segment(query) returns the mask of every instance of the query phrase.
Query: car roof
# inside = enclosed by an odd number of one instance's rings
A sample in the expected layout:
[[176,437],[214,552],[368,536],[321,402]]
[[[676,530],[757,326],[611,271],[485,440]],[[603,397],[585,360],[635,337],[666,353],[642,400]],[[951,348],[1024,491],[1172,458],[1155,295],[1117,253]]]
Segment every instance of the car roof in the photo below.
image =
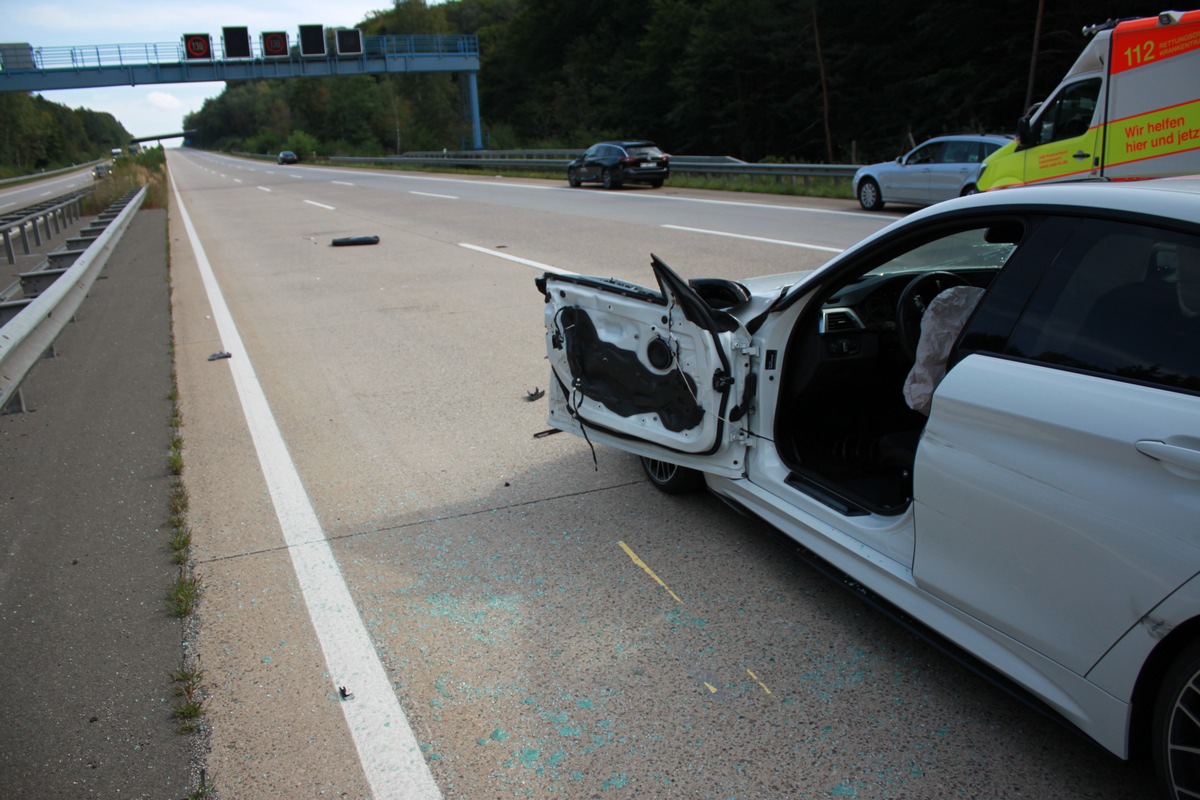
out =
[[656,146],[654,142],[649,140],[610,140],[608,141],[599,142],[598,144],[615,145],[624,147],[641,146]]
[[950,199],[913,212],[861,240],[812,272],[792,273],[795,282],[781,297],[783,308],[809,290],[808,276],[820,274],[832,264],[842,262],[898,229],[906,228],[930,217],[939,217],[945,220],[968,220],[979,212],[1004,213],[1056,213],[1124,218],[1157,218],[1196,227],[1200,218],[1200,174],[1136,181],[1092,181],[1066,182],[1001,189]]
[[1016,138],[1010,134],[980,133],[968,133],[966,134],[947,134],[929,138],[924,143],[936,141],[960,141],[964,140],[975,141],[984,141],[1006,143]]
[[977,206],[1042,208],[1047,210],[1073,208],[1125,213],[1129,215],[1146,214],[1195,224],[1200,218],[1200,174],[1135,181],[1092,181],[1064,182],[999,189],[963,198],[957,198],[915,213],[909,217],[925,216],[940,211]]

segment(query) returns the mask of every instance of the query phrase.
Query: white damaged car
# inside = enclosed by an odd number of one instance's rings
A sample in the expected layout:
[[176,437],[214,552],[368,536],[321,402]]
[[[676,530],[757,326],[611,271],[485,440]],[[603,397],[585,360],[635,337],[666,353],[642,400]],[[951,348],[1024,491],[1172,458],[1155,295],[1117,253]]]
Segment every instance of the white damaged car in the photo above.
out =
[[1166,797],[1200,798],[1200,178],[1121,184],[1078,184],[1029,188],[961,198],[915,213],[844,252],[816,271],[744,281],[684,279],[655,257],[656,289],[598,277],[545,274],[536,282],[545,299],[545,336],[551,369],[549,424],[640,456],[650,480],[668,493],[702,487],[779,528],[836,570],[985,663],[1107,749],[1125,759],[1149,745]]

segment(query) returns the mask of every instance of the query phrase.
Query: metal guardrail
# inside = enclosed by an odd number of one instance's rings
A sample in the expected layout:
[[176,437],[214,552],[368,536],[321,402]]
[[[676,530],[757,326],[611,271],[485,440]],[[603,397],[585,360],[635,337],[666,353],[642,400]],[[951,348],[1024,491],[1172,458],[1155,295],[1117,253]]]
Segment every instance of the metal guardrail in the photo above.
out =
[[14,233],[19,235],[24,255],[30,255],[29,232],[32,230],[36,246],[41,246],[43,231],[47,239],[53,238],[53,233],[59,233],[77,219],[81,213],[82,199],[94,189],[88,189],[70,193],[36,205],[25,207],[13,213],[0,216],[0,233],[3,237],[5,253],[9,264],[15,264],[16,256],[13,244]]
[[[568,163],[583,151],[577,150],[506,150],[502,151],[472,151],[416,152],[394,157],[329,157],[325,160],[334,163],[430,166],[511,167],[517,164],[534,168],[565,169]],[[670,161],[671,171],[683,174],[743,176],[772,176],[780,180],[786,179],[822,177],[836,179],[851,179],[860,166],[853,165],[750,163],[726,156],[706,156],[672,155]]]
[[36,297],[1,304],[16,313],[0,327],[0,409],[23,409],[20,393],[21,384],[31,369],[54,342],[78,309],[146,195],[147,189],[143,187],[113,204],[100,218],[104,229],[94,231],[95,236],[82,236],[80,242],[87,245],[78,251],[72,263],[60,270],[40,270],[44,273],[59,272],[53,279],[36,285]]
[[0,179],[0,186],[23,181],[33,181],[76,170],[107,161],[109,160],[103,158],[58,169]]

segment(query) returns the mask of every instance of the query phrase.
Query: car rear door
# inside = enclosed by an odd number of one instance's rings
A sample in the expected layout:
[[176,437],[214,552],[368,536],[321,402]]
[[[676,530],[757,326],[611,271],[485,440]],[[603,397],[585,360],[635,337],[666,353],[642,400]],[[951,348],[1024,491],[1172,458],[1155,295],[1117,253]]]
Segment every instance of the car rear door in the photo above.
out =
[[[1005,300],[1013,314],[1012,333],[997,338],[998,329],[967,331],[962,346],[982,345],[952,368],[938,388],[913,471],[917,533],[914,576],[923,589],[1083,676],[1110,647],[1168,594],[1196,573],[1200,560],[1200,338],[1200,295],[1184,299],[1184,271],[1200,287],[1200,237],[1107,220],[1061,220],[1066,242],[1024,306]],[[984,326],[1002,316],[986,297],[970,326]]]
[[928,202],[934,203],[957,197],[966,185],[974,182],[981,160],[982,144],[972,141],[948,141],[936,161],[931,167]]
[[552,374],[548,391],[550,425],[638,454],[731,477],[739,477],[744,471],[747,435],[742,425],[755,387],[750,371],[750,335],[734,316],[709,306],[668,266],[655,257],[652,265],[661,290],[655,291],[617,280],[582,276],[545,274],[537,282],[547,301],[545,313],[547,352]]
[[933,141],[924,144],[907,154],[897,168],[887,170],[881,177],[883,184],[882,190],[885,200],[904,203],[927,204],[933,202],[930,198],[930,182],[934,165],[938,160],[944,146],[943,141]]
[[601,145],[593,145],[582,156],[579,174],[580,179],[590,181],[597,180],[600,168],[597,160],[603,153],[605,148]]

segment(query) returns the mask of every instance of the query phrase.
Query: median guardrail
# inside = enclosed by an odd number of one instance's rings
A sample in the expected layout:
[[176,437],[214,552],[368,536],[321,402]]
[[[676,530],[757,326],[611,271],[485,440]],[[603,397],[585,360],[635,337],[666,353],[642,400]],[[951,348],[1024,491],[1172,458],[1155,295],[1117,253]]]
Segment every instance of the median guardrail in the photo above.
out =
[[[350,165],[422,166],[497,168],[520,166],[536,169],[565,169],[571,160],[581,154],[581,150],[558,149],[554,150],[506,150],[410,152],[399,156],[354,157],[346,156],[317,157],[316,161]],[[673,173],[698,175],[710,178],[714,176],[771,176],[780,181],[786,180],[807,182],[812,178],[825,178],[849,181],[858,169],[858,165],[751,163],[727,156],[670,155],[670,168]],[[275,155],[234,152],[233,155],[262,159],[274,159]]]
[[[582,152],[574,150],[547,150],[543,151],[460,151],[413,153],[392,157],[345,157],[333,156],[325,159],[332,163],[430,166],[499,167],[527,166],[533,168],[565,169],[569,162]],[[713,176],[772,176],[779,180],[807,179],[817,177],[849,180],[860,167],[853,165],[751,163],[725,156],[705,156],[671,155],[670,168],[673,173]]]
[[146,195],[146,187],[117,200],[108,210],[114,214],[102,214],[85,236],[78,237],[76,256],[67,267],[66,259],[58,261],[58,267],[50,267],[50,261],[41,269],[22,275],[23,298],[0,303],[0,311],[8,321],[0,322],[0,410],[25,410],[19,388],[29,372],[46,351],[51,349],[58,336],[77,311]]
[[32,232],[35,245],[41,247],[43,234],[49,239],[71,225],[81,214],[82,199],[94,189],[77,191],[0,216],[0,232],[3,238],[5,253],[9,264],[15,264],[14,235],[19,237],[24,255],[29,255],[31,251],[29,236]]
[[98,159],[57,169],[0,179],[0,186],[22,182],[31,182],[92,166],[101,163],[107,162],[109,159]]

